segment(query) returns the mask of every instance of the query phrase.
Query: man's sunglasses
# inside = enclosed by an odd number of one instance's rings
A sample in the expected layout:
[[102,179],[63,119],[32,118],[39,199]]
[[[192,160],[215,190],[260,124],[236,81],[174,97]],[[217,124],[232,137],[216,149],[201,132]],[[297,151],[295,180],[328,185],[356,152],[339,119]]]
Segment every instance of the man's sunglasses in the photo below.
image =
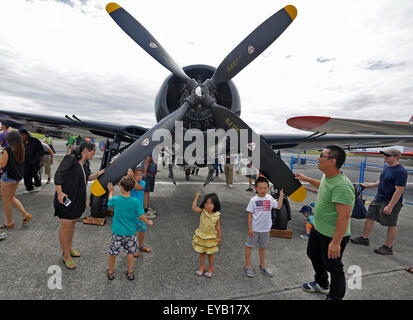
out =
[[325,155],[321,152],[319,156],[321,158],[326,157],[324,158],[333,159],[335,158],[328,155]]

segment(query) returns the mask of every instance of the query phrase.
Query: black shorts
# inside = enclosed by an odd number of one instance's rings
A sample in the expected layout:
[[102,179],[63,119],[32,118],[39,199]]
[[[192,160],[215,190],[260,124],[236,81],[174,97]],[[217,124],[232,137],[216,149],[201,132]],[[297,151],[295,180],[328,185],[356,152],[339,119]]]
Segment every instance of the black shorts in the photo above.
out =
[[366,218],[369,219],[374,220],[378,222],[382,225],[384,226],[393,227],[397,225],[397,221],[399,213],[403,205],[400,201],[394,207],[390,215],[383,213],[383,211],[384,207],[389,203],[387,202],[382,202],[374,200],[373,200],[369,206],[368,209]]
[[146,182],[146,185],[144,191],[145,192],[154,192],[155,180],[155,176],[153,176],[148,175],[142,179]]

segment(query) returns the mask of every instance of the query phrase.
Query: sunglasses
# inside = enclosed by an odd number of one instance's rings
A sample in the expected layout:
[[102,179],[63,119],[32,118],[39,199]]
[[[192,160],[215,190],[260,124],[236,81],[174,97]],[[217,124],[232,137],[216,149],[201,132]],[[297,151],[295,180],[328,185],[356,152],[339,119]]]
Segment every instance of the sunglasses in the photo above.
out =
[[328,155],[325,155],[321,152],[319,156],[320,158],[324,158],[323,157],[330,159],[331,159],[335,158]]

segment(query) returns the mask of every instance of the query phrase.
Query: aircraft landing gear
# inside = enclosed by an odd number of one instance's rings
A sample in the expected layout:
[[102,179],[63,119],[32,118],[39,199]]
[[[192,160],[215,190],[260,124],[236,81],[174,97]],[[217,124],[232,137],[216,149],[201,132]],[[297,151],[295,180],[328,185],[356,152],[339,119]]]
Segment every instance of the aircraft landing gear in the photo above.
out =
[[[291,210],[290,205],[288,199],[286,195],[285,196],[284,194],[282,208],[281,206],[280,210],[272,209],[272,219],[273,223],[272,225],[272,229],[285,230],[287,230],[288,222],[291,218]],[[275,189],[272,185],[271,190],[271,194],[273,198],[277,200],[279,196],[279,190]]]
[[[107,214],[107,209],[108,195],[106,192],[103,196],[97,197],[92,194],[90,196],[90,211],[91,215],[82,220],[85,225],[86,224],[100,225],[101,226],[105,224],[105,217]],[[101,163],[100,170],[107,167],[114,156],[120,152],[119,148],[120,146],[120,139],[117,136],[112,143],[107,138],[106,142],[103,157]]]

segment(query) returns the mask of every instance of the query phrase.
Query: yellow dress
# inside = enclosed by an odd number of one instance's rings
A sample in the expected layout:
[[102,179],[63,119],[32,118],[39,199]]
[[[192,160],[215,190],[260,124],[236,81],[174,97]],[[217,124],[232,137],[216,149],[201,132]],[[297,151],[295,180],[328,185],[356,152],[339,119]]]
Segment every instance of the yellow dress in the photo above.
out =
[[195,230],[195,235],[193,236],[192,245],[194,250],[199,253],[213,254],[218,251],[218,240],[216,228],[216,224],[220,216],[220,212],[216,212],[212,214],[208,214],[206,210],[203,208],[200,218],[200,223],[199,228]]

